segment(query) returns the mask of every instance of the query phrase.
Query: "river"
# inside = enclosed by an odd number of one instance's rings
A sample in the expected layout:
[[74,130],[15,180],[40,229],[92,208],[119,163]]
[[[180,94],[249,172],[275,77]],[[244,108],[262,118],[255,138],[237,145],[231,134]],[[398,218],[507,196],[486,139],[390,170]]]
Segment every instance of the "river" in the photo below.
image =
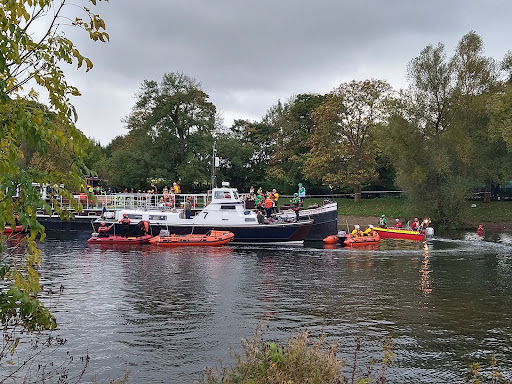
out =
[[217,248],[186,248],[164,249],[153,246],[125,247],[88,246],[84,238],[50,238],[41,245],[43,251],[42,280],[46,290],[63,291],[50,303],[59,323],[57,333],[67,339],[65,350],[76,356],[88,354],[91,360],[84,377],[102,380],[119,377],[130,370],[130,383],[189,383],[199,378],[205,366],[231,365],[230,348],[241,351],[241,338],[251,338],[259,322],[264,321],[264,338],[285,342],[301,330],[308,330],[313,339],[323,333],[339,344],[340,356],[347,361],[343,372],[349,376],[356,336],[361,340],[360,361],[382,356],[382,344],[387,336],[392,339],[395,359],[387,374],[390,383],[463,383],[469,364],[478,361],[487,365],[491,356],[496,356],[500,367],[510,378],[512,370],[512,240],[508,235],[491,234],[486,242],[473,235],[464,233],[449,237],[437,237],[428,249],[419,243],[385,240],[375,249],[325,248],[321,245],[300,247],[231,245]]

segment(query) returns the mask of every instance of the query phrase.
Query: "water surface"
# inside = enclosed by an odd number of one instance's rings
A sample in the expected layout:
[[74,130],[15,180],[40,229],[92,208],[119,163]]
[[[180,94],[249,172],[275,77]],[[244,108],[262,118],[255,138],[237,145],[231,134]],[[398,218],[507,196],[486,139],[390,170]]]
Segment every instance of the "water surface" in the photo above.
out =
[[59,323],[59,334],[68,339],[65,349],[77,356],[88,353],[91,360],[86,376],[101,379],[121,377],[128,369],[131,373],[131,382],[171,383],[190,383],[201,375],[205,367],[231,363],[229,348],[240,350],[240,339],[252,336],[259,322],[265,320],[265,337],[283,342],[301,330],[308,330],[314,338],[322,333],[339,344],[340,354],[350,366],[357,336],[362,342],[361,360],[382,356],[382,344],[388,336],[393,339],[395,360],[387,375],[391,383],[462,383],[470,362],[488,361],[492,355],[497,357],[502,369],[510,374],[512,369],[512,244],[505,235],[501,243],[482,241],[471,234],[463,234],[457,239],[439,238],[426,250],[422,244],[389,240],[374,248],[357,249],[313,247],[229,246],[214,248],[186,248],[166,249],[148,245],[136,247],[87,245],[83,238],[50,239],[43,245],[44,259],[42,271],[46,287],[58,291],[62,284],[64,291],[53,307]]

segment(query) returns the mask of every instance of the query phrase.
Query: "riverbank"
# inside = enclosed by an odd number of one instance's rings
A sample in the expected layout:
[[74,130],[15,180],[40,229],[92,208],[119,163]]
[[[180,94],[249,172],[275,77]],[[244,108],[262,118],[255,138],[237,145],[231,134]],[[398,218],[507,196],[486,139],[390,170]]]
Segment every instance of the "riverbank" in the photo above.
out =
[[[362,228],[366,228],[370,224],[377,225],[380,216],[371,216],[349,215],[338,215],[338,229],[347,231],[347,225],[350,231],[354,228],[354,225],[359,224]],[[464,224],[464,228],[459,228],[470,230],[474,229],[476,231],[478,224],[483,224],[484,229],[492,231],[508,232],[512,232],[512,222],[505,222],[475,221],[469,222],[469,221]],[[391,218],[387,218],[389,224],[393,224],[391,220],[395,220],[392,216]]]
[[[395,218],[400,218],[404,225],[415,217],[421,218],[433,216],[428,212],[417,211],[412,204],[405,198],[387,197],[383,198],[364,199],[357,203],[352,199],[340,198],[330,199],[338,202],[339,228],[345,230],[347,223],[352,229],[355,224],[363,226],[370,224],[376,225],[381,214],[385,214],[387,218],[388,224],[393,225]],[[466,201],[463,207],[461,217],[464,225],[457,229],[466,230],[476,230],[479,223],[483,224],[485,229],[495,231],[512,232],[512,201],[508,200],[504,201],[493,201],[488,203],[472,200]],[[316,199],[311,198],[310,203],[321,203],[321,199]],[[435,228],[435,222],[433,224]]]

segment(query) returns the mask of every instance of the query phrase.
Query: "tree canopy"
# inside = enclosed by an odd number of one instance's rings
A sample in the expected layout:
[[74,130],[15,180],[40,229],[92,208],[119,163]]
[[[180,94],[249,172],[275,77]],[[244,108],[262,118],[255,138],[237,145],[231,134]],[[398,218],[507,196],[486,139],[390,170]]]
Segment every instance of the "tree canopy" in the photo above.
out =
[[[81,158],[81,150],[87,139],[73,126],[77,116],[69,96],[79,96],[78,88],[67,83],[60,64],[73,64],[88,71],[92,68],[92,62],[84,56],[62,30],[63,13],[67,5],[71,5],[64,25],[70,14],[77,14],[70,27],[83,29],[92,40],[107,41],[108,37],[103,20],[86,6],[79,7],[64,0],[21,0],[17,1],[1,0],[0,5],[0,215],[0,226],[1,234],[6,225],[15,226],[18,220],[25,229],[30,229],[31,236],[27,238],[27,256],[24,263],[6,258],[0,267],[0,278],[5,282],[0,291],[0,318],[4,327],[21,326],[28,330],[52,329],[56,324],[55,319],[37,298],[40,288],[37,267],[41,259],[34,242],[37,235],[44,239],[44,228],[37,222],[36,211],[38,207],[50,211],[50,205],[44,201],[33,183],[52,185],[60,196],[71,198],[71,191],[80,189],[85,165]],[[49,109],[38,103],[39,91],[47,92]],[[70,212],[61,208],[58,201],[53,201],[57,213],[69,218]],[[62,156],[67,166],[63,167],[56,161],[50,161],[49,153],[57,157]],[[94,6],[100,0],[91,0],[87,2]],[[79,204],[70,199],[76,209],[80,209]],[[46,30],[41,30],[41,25],[46,26]]]

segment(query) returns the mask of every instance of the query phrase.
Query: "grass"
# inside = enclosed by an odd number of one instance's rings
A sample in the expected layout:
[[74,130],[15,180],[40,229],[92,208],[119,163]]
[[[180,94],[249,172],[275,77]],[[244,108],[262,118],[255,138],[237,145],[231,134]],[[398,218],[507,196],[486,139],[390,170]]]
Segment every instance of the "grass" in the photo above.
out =
[[[363,199],[359,203],[355,203],[353,199],[341,198],[334,199],[338,204],[338,211],[339,215],[356,216],[371,216],[375,217],[384,214],[388,217],[388,222],[392,218],[398,217],[404,220],[416,217],[430,217],[432,213],[426,212],[417,212],[414,208],[411,202],[404,198],[388,197],[383,198]],[[512,222],[512,201],[493,201],[489,203],[484,203],[481,201],[467,201],[465,204],[465,209],[462,216],[464,221],[469,224],[481,223],[491,223]],[[306,200],[306,206],[317,203],[321,203],[321,199],[310,198]]]

